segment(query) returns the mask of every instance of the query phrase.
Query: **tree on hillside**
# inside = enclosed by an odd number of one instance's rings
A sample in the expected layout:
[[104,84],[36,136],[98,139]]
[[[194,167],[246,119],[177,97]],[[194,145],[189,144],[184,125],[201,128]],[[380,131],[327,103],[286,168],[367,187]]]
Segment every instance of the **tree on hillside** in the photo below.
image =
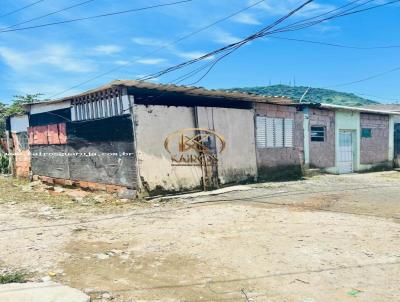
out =
[[39,97],[43,94],[37,93],[39,94],[16,95],[11,101],[11,105],[7,105],[2,102],[0,102],[0,137],[4,137],[5,133],[6,123],[6,118],[11,115],[18,114],[23,114],[25,111],[23,107],[24,103],[25,104],[33,103],[39,101]]

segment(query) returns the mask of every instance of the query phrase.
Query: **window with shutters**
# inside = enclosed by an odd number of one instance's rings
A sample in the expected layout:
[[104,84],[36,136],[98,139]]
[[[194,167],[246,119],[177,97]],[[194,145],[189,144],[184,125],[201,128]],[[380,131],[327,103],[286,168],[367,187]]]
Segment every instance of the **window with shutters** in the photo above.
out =
[[256,140],[257,148],[274,148],[293,147],[293,119],[273,118],[268,117],[264,116],[256,116]]
[[326,131],[324,126],[311,126],[311,141],[314,142],[324,142],[325,140],[325,135]]

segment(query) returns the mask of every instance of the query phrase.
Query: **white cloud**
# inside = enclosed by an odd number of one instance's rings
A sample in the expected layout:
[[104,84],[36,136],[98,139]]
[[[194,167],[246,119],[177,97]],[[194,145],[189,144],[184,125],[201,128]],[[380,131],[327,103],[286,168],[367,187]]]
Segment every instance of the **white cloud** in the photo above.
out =
[[[205,55],[206,54],[205,52],[195,51],[191,51],[187,52],[176,52],[175,54],[180,57],[186,59],[190,60],[195,59],[196,59]],[[213,58],[212,55],[211,57],[209,57],[205,60],[209,60]]]
[[161,58],[150,58],[146,59],[140,59],[135,62],[146,65],[156,65],[161,64],[166,62],[166,60]]
[[118,60],[114,62],[115,64],[120,65],[126,65],[130,63],[130,61],[124,60]]
[[70,47],[56,44],[47,46],[39,50],[33,51],[17,51],[13,49],[5,47],[0,47],[0,57],[8,66],[17,71],[31,71],[32,68],[38,68],[48,66],[64,71],[73,72],[86,72],[91,71],[95,68],[88,61],[76,58],[74,56]]
[[[255,7],[267,12],[272,15],[283,15],[288,13],[305,2],[301,0],[284,0],[286,1],[278,0],[269,0],[271,1],[261,3]],[[325,13],[331,10],[335,9],[335,6],[330,4],[321,4],[317,2],[311,2],[306,6],[296,13],[296,15],[301,16],[310,16]],[[254,3],[257,1],[253,0],[249,3]]]
[[107,45],[99,45],[94,48],[94,51],[99,54],[110,55],[121,52],[123,48],[117,45],[109,44]]
[[216,31],[215,34],[215,42],[223,44],[232,44],[237,42],[241,40],[241,38],[234,36],[231,34],[227,32],[221,31]]
[[251,25],[260,25],[261,23],[254,15],[246,13],[242,13],[234,17],[232,20],[238,23],[246,24]]
[[140,37],[134,37],[136,38],[132,38],[132,41],[137,44],[139,45],[148,46],[161,46],[165,45],[165,42],[159,39],[150,38]]

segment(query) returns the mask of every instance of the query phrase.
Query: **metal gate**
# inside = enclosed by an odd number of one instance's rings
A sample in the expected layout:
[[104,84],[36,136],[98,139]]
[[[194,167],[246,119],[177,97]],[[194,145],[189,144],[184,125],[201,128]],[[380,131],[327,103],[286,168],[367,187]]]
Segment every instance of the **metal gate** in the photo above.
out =
[[353,172],[354,153],[353,152],[353,131],[349,130],[340,130],[339,133],[339,137],[338,164],[339,172],[340,174],[351,173]]

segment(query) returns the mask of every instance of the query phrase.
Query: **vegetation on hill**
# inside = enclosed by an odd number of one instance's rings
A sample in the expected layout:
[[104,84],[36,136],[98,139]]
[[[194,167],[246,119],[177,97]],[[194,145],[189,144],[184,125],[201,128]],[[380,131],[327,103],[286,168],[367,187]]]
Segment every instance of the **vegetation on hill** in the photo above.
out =
[[[374,104],[378,104],[378,102],[363,98],[351,93],[338,92],[338,91],[319,88],[311,88],[303,100],[304,102],[325,103],[347,106],[362,106]],[[284,96],[292,98],[295,101],[299,101],[308,87],[302,86],[274,85],[270,86],[250,87],[228,89],[228,91],[237,91],[269,96]]]

